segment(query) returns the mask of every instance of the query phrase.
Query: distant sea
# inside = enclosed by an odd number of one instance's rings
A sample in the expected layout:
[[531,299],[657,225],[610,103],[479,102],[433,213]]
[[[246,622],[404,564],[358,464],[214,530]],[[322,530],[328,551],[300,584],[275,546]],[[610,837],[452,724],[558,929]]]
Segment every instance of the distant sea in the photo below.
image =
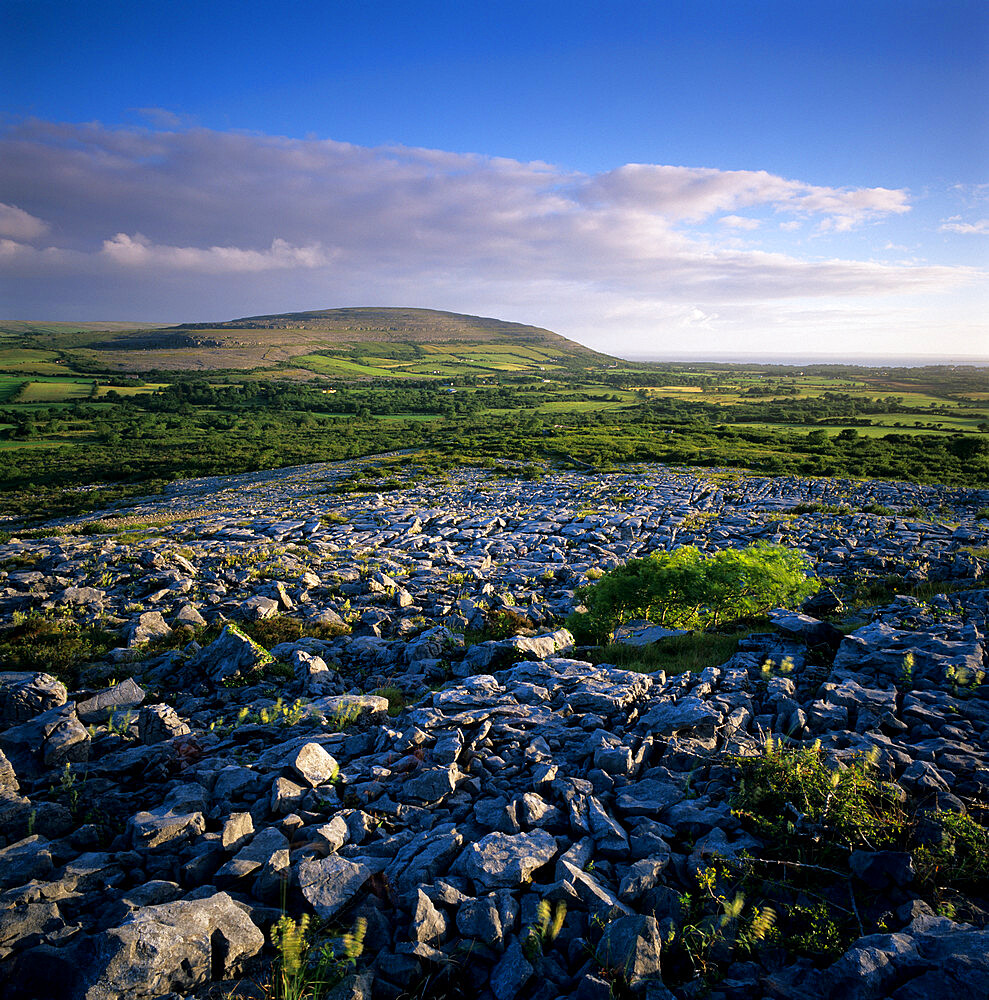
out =
[[709,352],[677,353],[670,352],[662,354],[625,354],[626,360],[652,362],[699,362],[789,365],[817,365],[824,364],[887,368],[938,366],[989,366],[989,356],[961,355],[904,355],[898,356],[802,354],[713,353]]

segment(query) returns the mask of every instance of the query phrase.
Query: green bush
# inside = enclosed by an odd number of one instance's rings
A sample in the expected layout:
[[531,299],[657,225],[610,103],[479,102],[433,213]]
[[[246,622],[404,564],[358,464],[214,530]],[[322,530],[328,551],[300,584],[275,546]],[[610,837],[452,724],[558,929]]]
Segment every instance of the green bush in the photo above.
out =
[[802,851],[801,861],[831,862],[858,848],[878,849],[895,847],[903,840],[907,818],[896,785],[881,778],[873,756],[860,755],[841,768],[830,764],[818,740],[814,745],[788,748],[767,740],[764,755],[736,759],[740,780],[733,799],[733,813],[741,819],[743,826],[790,856],[796,849]]
[[929,843],[918,846],[912,853],[920,880],[938,886],[963,886],[972,891],[984,893],[989,889],[989,831],[970,816],[937,810],[930,818],[939,828],[939,836]]
[[311,637],[327,640],[346,633],[349,629],[338,625],[325,625],[307,622],[284,615],[277,615],[255,622],[242,622],[239,626],[244,633],[267,649],[286,642],[294,642],[304,637]]
[[40,671],[47,672],[70,684],[75,682],[78,669],[85,664],[101,659],[118,641],[115,633],[95,624],[86,624],[75,621],[67,611],[45,613],[15,614],[12,626],[0,632],[0,662],[5,670]]
[[819,589],[819,581],[808,576],[806,557],[794,550],[762,543],[743,549],[727,549],[705,555],[693,546],[684,546],[671,552],[656,552],[613,569],[596,582],[577,591],[588,612],[573,614],[567,624],[577,637],[607,641],[618,626],[635,619],[647,619],[663,627],[691,629],[713,627],[763,614],[772,607],[792,607]]
[[373,693],[378,696],[386,698],[388,702],[388,712],[389,716],[394,717],[398,716],[409,703],[402,689],[395,685],[386,685],[375,690]]
[[781,944],[789,951],[830,962],[861,935],[884,929],[878,907],[859,909],[855,899],[876,902],[877,889],[853,879],[849,862],[853,850],[907,852],[915,870],[914,891],[940,913],[984,897],[989,889],[989,831],[971,816],[944,811],[920,812],[897,784],[882,777],[876,753],[860,754],[839,763],[828,755],[818,741],[811,745],[788,745],[769,740],[762,755],[733,759],[737,780],[731,800],[732,810],[744,829],[758,837],[762,844],[754,853],[729,864],[744,890],[769,897],[780,909]]

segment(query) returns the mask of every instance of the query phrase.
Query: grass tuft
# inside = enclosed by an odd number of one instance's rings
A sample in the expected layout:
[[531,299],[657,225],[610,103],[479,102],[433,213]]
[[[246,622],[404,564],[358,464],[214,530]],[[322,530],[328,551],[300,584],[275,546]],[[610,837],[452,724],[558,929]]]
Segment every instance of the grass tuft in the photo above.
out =
[[677,674],[685,672],[699,672],[710,666],[717,666],[725,662],[737,651],[740,640],[752,632],[748,628],[726,633],[714,632],[691,632],[686,635],[667,638],[651,645],[638,647],[617,643],[596,647],[589,652],[588,657],[594,664],[606,663],[639,673],[651,673],[661,669],[668,674]]

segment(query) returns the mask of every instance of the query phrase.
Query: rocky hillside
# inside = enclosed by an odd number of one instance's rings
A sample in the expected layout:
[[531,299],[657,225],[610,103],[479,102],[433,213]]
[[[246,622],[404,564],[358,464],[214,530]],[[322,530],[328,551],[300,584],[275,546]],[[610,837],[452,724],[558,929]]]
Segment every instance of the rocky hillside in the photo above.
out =
[[184,324],[175,329],[182,330],[205,328],[220,330],[284,330],[307,331],[322,343],[386,342],[421,343],[454,342],[486,343],[506,339],[540,345],[565,345],[576,351],[591,354],[587,349],[546,329],[492,318],[428,309],[385,307],[352,307],[247,317],[216,324]]
[[[0,988],[6,998],[269,997],[294,921],[308,915],[310,941],[325,949],[319,979],[338,997],[606,998],[915,998],[984,994],[989,975],[987,799],[989,792],[989,684],[984,684],[989,591],[979,588],[989,539],[989,492],[891,484],[690,474],[656,467],[612,475],[555,474],[531,483],[470,469],[382,494],[339,493],[353,468],[345,463],[174,484],[165,496],[90,522],[67,521],[0,547]],[[625,670],[580,647],[562,624],[597,571],[644,553],[690,543],[711,550],[760,540],[802,549],[826,586],[800,613],[779,611],[722,663],[685,673]],[[891,596],[829,623],[843,597],[893,573],[905,582],[940,581],[928,600]]]
[[213,323],[192,323],[152,329],[132,329],[87,336],[40,329],[36,341],[74,349],[65,356],[85,365],[101,365],[110,370],[183,369],[264,369],[315,353],[393,355],[397,344],[400,358],[439,355],[493,347],[535,351],[534,359],[543,363],[549,358],[565,358],[586,363],[606,363],[614,360],[546,329],[497,319],[428,309],[365,307],[265,315]]

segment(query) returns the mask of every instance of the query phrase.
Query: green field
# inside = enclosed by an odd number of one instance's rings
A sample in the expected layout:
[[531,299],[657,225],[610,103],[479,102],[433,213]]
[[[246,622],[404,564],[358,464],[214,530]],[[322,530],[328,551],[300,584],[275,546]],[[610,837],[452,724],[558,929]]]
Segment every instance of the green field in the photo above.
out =
[[110,393],[115,393],[123,397],[145,395],[165,387],[168,383],[159,383],[151,383],[141,386],[103,385],[99,385],[97,389],[97,399],[102,399]]
[[915,436],[943,433],[948,434],[958,429],[946,428],[942,431],[908,426],[897,427],[889,426],[867,426],[847,424],[831,424],[824,426],[805,424],[792,424],[761,422],[735,423],[729,425],[738,430],[749,430],[753,429],[772,430],[786,429],[807,431],[822,430],[830,437],[835,437],[844,430],[856,431],[861,437],[882,438],[891,433]]
[[24,348],[11,345],[9,337],[5,342],[0,342],[0,372],[11,372],[27,376],[34,375],[60,375],[66,373],[66,365],[57,363],[60,355],[52,351]]
[[92,391],[94,382],[71,379],[45,379],[29,381],[21,391],[17,398],[17,402],[28,404],[35,403],[61,403],[71,400],[88,399]]
[[885,370],[816,365],[638,364],[595,354],[546,331],[491,320],[425,311],[371,309],[255,318],[251,321],[147,330],[49,323],[0,330],[0,515],[76,510],[149,490],[176,477],[222,474],[417,448],[442,470],[467,459],[554,463],[581,468],[650,461],[680,466],[712,466],[817,476],[876,477],[973,485],[989,484],[989,369],[939,368]]

